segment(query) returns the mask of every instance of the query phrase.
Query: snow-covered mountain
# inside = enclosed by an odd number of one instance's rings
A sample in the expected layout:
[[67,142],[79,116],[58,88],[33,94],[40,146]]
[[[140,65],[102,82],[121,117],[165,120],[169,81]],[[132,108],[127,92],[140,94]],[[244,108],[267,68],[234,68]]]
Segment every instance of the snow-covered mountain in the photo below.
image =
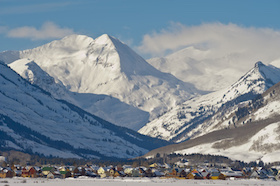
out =
[[36,85],[51,93],[55,98],[65,100],[79,107],[112,123],[129,128],[135,130],[139,129],[139,127],[148,122],[149,118],[149,113],[120,101],[116,98],[106,95],[100,95],[89,93],[78,93],[69,91],[59,80],[55,82],[54,78],[44,71],[33,61],[24,58],[16,61],[9,66],[32,84]]
[[193,139],[177,144],[156,149],[144,156],[153,156],[160,152],[161,154],[178,153],[187,154],[192,153],[213,154],[226,156],[231,158],[248,162],[250,161],[261,160],[265,162],[280,162],[280,132],[280,83],[277,83],[256,99],[244,104],[237,110],[227,117],[229,121],[234,121],[236,125],[241,127],[223,129],[214,131]]
[[[149,119],[153,119],[180,103],[193,96],[201,93],[192,84],[184,82],[167,73],[163,73],[154,68],[127,46],[120,41],[105,34],[95,39],[81,35],[72,35],[31,50],[21,51],[19,55],[20,60],[10,64],[20,75],[31,73],[26,71],[29,66],[19,64],[22,63],[26,64],[33,61],[35,63],[50,76],[54,78],[55,83],[63,85],[69,90],[76,93],[106,95],[117,99],[114,106],[111,110],[107,108],[106,112],[114,113],[117,108],[120,115],[126,115],[126,121],[119,117],[120,121],[115,117],[111,117],[108,115],[98,115],[106,111],[99,112],[91,108],[88,100],[69,97],[68,101],[74,100],[72,103],[80,106],[88,111],[115,123],[124,125],[137,130],[141,128],[147,121],[146,111],[150,114]],[[144,116],[142,120],[134,117],[137,113],[135,108],[134,112],[130,113],[129,106],[131,106],[142,110],[139,115]],[[117,106],[118,100],[127,104],[127,108],[122,105]],[[62,95],[54,95],[61,99],[66,98]],[[106,99],[106,104],[110,106],[110,100]],[[122,114],[121,111],[122,108],[126,109]],[[51,90],[47,89],[48,92],[54,92]],[[49,87],[38,84],[38,86]],[[92,105],[99,105],[92,102]],[[127,125],[122,123],[127,121]],[[34,71],[33,74],[39,74]],[[99,110],[105,109],[101,107]],[[138,122],[135,122],[136,118]]]
[[165,145],[166,142],[144,136],[132,130],[114,125],[79,108],[65,101],[60,101],[53,98],[51,94],[38,87],[31,84],[20,76],[5,64],[0,61],[0,146],[1,150],[8,150],[13,149],[30,153],[35,153],[47,156],[51,155],[66,158],[106,158],[110,157],[117,158],[130,158],[138,156],[154,148]]
[[229,116],[247,101],[254,99],[257,95],[262,93],[275,84],[280,81],[280,69],[277,68],[271,65],[266,65],[261,62],[257,62],[253,68],[231,86],[225,89],[191,99],[176,107],[169,112],[158,118],[152,121],[139,130],[140,133],[167,140],[171,140],[177,142],[183,141],[192,138],[208,133],[212,131],[230,127],[235,124],[231,120],[231,122],[226,119]]
[[179,79],[183,81],[191,83],[195,85],[198,89],[208,91],[218,91],[222,89],[226,88],[231,85],[249,69],[254,64],[254,60],[250,63],[240,63],[240,59],[239,57],[243,54],[233,53],[223,56],[210,49],[206,49],[202,47],[189,46],[169,55],[165,57],[156,58],[148,59],[147,61],[156,68],[163,72],[170,73]]

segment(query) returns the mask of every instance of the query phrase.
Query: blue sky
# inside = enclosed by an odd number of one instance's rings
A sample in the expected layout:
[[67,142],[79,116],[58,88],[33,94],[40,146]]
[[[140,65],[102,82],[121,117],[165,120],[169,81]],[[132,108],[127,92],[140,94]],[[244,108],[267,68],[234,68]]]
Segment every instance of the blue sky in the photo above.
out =
[[270,29],[277,34],[280,29],[280,1],[276,0],[190,0],[82,0],[58,0],[0,0],[0,51],[9,50],[20,50],[32,48],[73,33],[80,34],[84,34],[94,38],[106,33],[118,38],[129,45],[146,58],[157,55],[162,55],[166,54],[166,50],[170,50],[174,51],[183,46],[176,45],[171,49],[162,48],[155,52],[142,49],[144,48],[149,49],[145,44],[144,36],[149,36],[150,39],[162,34],[167,33],[178,32],[178,29],[195,27],[199,30],[201,25],[208,24],[221,24],[225,26],[231,24],[244,29],[252,28],[259,29]]

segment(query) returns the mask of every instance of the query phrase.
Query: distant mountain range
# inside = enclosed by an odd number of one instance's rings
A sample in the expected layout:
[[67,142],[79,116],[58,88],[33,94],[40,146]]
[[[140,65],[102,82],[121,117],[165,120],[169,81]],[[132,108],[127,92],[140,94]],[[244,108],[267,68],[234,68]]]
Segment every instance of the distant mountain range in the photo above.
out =
[[139,130],[140,133],[167,140],[171,140],[177,142],[183,141],[209,132],[215,130],[231,127],[233,125],[226,122],[220,122],[225,120],[225,116],[229,115],[245,102],[253,99],[258,95],[262,93],[275,84],[280,81],[280,69],[270,65],[267,66],[261,62],[257,62],[254,67],[236,82],[226,89],[193,98],[176,107],[167,113],[149,123]]
[[145,155],[147,157],[155,156],[157,154],[181,153],[184,154],[195,153],[210,154],[223,155],[233,159],[242,160],[248,162],[250,161],[261,160],[265,162],[280,162],[279,152],[280,154],[280,105],[280,83],[278,83],[252,101],[249,101],[241,105],[230,114],[225,114],[223,120],[220,120],[220,124],[225,123],[229,125],[233,124],[236,127],[222,129],[209,132],[204,135],[198,137],[181,143],[163,147],[152,151]]
[[[278,89],[276,84],[280,81],[280,61],[275,61],[268,65],[258,61],[254,67],[245,74],[232,64],[228,67],[210,64],[206,62],[216,59],[206,59],[208,52],[193,47],[189,47],[163,58],[156,58],[146,61],[126,45],[114,37],[105,34],[95,39],[82,35],[72,35],[33,49],[21,51],[7,51],[0,53],[0,60],[9,65],[1,64],[0,74],[2,79],[1,94],[3,101],[0,105],[1,123],[1,148],[14,149],[47,155],[71,157],[88,157],[105,158],[112,157],[125,158],[136,157],[154,148],[163,147],[149,152],[146,156],[153,156],[157,153],[193,153],[191,152],[218,154],[245,161],[261,159],[267,162],[277,160],[274,156],[278,153],[279,132],[278,99]],[[166,147],[161,146],[171,144],[163,140],[179,143]]]

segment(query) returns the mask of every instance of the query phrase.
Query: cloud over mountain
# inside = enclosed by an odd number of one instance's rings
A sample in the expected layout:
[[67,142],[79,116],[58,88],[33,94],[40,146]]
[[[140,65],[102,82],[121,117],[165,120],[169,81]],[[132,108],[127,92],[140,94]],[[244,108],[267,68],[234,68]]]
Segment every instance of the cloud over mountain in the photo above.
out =
[[138,48],[140,52],[154,56],[165,55],[169,52],[174,52],[186,47],[192,46],[201,50],[208,51],[208,54],[201,58],[222,58],[227,56],[229,58],[235,58],[238,63],[235,65],[239,65],[245,60],[254,62],[260,60],[265,62],[273,60],[279,56],[280,38],[280,31],[266,28],[245,27],[231,23],[227,24],[217,23],[205,23],[200,25],[192,26],[184,25],[180,23],[172,23],[169,27],[158,32],[153,32],[153,33],[144,35],[142,43]]
[[25,26],[12,29],[6,29],[6,34],[8,37],[15,38],[27,38],[32,40],[36,40],[55,39],[61,38],[63,37],[74,33],[74,31],[72,29],[68,28],[63,28],[56,24],[48,21],[49,22],[45,22],[39,29],[34,27],[29,26]]

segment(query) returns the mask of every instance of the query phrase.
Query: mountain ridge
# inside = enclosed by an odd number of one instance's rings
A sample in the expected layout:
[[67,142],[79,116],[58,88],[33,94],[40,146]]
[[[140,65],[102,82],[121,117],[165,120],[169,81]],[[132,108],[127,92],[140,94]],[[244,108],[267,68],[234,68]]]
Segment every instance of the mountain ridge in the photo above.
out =
[[[136,109],[139,109],[138,113],[146,117],[137,123],[133,117],[122,121],[130,122],[127,126],[135,130],[139,129],[149,120],[152,120],[178,104],[191,97],[205,93],[196,89],[194,85],[180,81],[170,74],[162,73],[153,67],[126,45],[117,39],[106,34],[94,39],[87,36],[75,35],[66,37],[61,40],[57,40],[34,49],[27,50],[20,52],[20,59],[15,62],[8,64],[21,74],[26,68],[20,64],[25,60],[32,61],[36,63],[41,69],[54,78],[55,82],[64,86],[70,91],[75,93],[105,95],[112,97]],[[105,116],[105,119],[117,124],[124,126],[122,122],[116,120],[115,118],[105,114],[100,107],[100,116]],[[69,98],[68,101],[75,100],[71,103],[81,106],[86,105],[80,100]],[[88,111],[98,115],[99,112],[89,107],[82,107]],[[16,68],[16,66],[22,66],[23,69]],[[127,113],[128,108],[122,112]],[[64,97],[56,97],[60,100]],[[111,101],[107,97],[106,101]],[[148,119],[146,113],[149,113]],[[137,112],[136,110],[132,115]]]
[[279,155],[280,149],[279,142],[280,138],[279,134],[280,128],[280,116],[279,112],[280,110],[279,106],[280,100],[279,94],[280,90],[280,83],[277,83],[255,99],[243,105],[231,115],[231,117],[233,122],[235,117],[235,124],[236,124],[234,128],[229,128],[213,131],[193,139],[181,143],[168,146],[153,150],[146,154],[145,157],[149,157],[154,156],[158,153],[162,154],[177,153],[181,154],[196,153],[208,154],[223,155],[233,159],[241,160],[246,162],[260,160],[268,163],[280,161]]
[[[259,94],[260,94],[276,83],[280,81],[280,69],[270,65],[267,66],[260,62],[257,62],[254,67],[231,86],[225,89],[188,100],[181,105],[179,105],[169,112],[157,119],[152,121],[139,130],[140,133],[167,140],[172,140],[178,142],[186,140],[206,133],[210,130],[216,130],[213,126],[218,127],[214,124],[221,120],[224,116],[229,114],[239,107],[237,106],[245,101],[251,100]],[[219,118],[215,118],[215,114],[217,117],[217,113],[220,113]],[[223,126],[224,127],[228,127],[225,121]]]
[[[107,120],[120,126],[125,126],[132,129],[137,130],[140,124],[148,122],[149,118],[149,113],[143,111],[134,107],[124,103],[117,99],[111,96],[103,95],[99,95],[87,93],[78,93],[67,90],[65,86],[59,81],[55,82],[54,78],[50,76],[47,72],[43,71],[34,61],[30,61],[26,59],[21,59],[16,62],[8,65],[18,73],[24,78],[28,80],[31,84],[36,85],[51,93],[55,98],[65,100],[71,103],[80,107],[89,112]],[[127,117],[127,115],[132,117]]]
[[42,155],[49,156],[80,158],[102,158],[131,158],[136,156],[157,146],[167,144],[166,142],[139,134],[132,130],[122,127],[116,126],[77,107],[64,101],[59,101],[53,98],[51,94],[40,88],[31,84],[20,76],[10,68],[1,62],[0,79],[1,84],[0,95],[1,102],[0,107],[0,133],[1,131],[0,141],[1,149],[11,149],[20,150],[24,152],[35,153]]

